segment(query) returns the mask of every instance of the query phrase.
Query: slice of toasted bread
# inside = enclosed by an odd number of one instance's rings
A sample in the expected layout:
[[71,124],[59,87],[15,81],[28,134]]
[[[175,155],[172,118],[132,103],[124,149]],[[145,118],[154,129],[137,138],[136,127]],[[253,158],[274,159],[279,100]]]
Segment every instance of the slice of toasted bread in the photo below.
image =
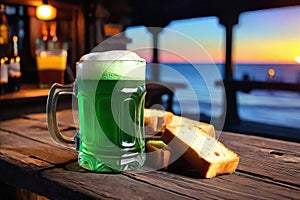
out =
[[197,127],[202,131],[207,134],[213,137],[215,137],[215,130],[213,125],[207,123],[201,122],[184,117],[175,115],[173,115],[171,120],[169,124],[168,122],[168,126],[188,125],[193,125]]
[[162,132],[164,131],[167,124],[170,123],[171,119],[172,119],[173,113],[167,111],[155,109],[144,109],[144,121],[145,133],[146,137],[148,136],[152,136],[160,132]]
[[238,165],[239,161],[239,156],[235,153],[227,148],[220,142],[213,137],[212,137],[198,130],[200,129],[196,126],[190,125],[178,125],[174,126],[167,126],[166,131],[162,134],[161,139],[172,149],[171,154],[177,154],[179,158],[181,155],[198,171],[200,175],[206,178],[211,178],[217,175],[222,174],[231,173],[235,171]]

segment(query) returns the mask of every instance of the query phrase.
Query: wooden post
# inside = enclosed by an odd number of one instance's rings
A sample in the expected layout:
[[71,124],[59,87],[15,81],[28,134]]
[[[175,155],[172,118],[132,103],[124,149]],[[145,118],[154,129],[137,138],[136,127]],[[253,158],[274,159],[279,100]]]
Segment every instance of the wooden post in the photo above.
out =
[[225,71],[224,84],[225,90],[225,94],[223,110],[223,117],[225,117],[225,121],[224,123],[225,127],[230,125],[234,125],[240,123],[240,119],[239,118],[237,108],[237,98],[236,93],[237,91],[233,88],[231,87],[230,83],[233,79],[233,73],[234,69],[232,59],[232,52],[233,40],[232,42],[233,34],[233,28],[235,24],[238,24],[238,14],[237,14],[228,13],[220,17],[220,23],[225,26],[226,30],[226,50]]
[[151,62],[152,72],[152,80],[155,81],[159,81],[159,51],[158,46],[159,42],[158,38],[159,34],[162,30],[161,28],[148,28],[148,30],[152,35],[153,47],[152,64]]

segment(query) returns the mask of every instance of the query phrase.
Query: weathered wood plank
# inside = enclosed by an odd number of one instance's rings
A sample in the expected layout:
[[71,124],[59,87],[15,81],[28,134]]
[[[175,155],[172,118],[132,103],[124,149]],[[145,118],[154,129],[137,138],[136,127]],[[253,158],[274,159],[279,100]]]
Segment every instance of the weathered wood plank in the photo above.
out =
[[21,135],[17,135],[11,132],[0,130],[0,181],[6,183],[10,184],[14,186],[25,188],[31,191],[35,188],[39,186],[39,181],[35,179],[37,179],[39,171],[48,168],[52,168],[56,165],[61,165],[66,163],[73,162],[77,160],[77,152],[75,151],[72,152],[65,149],[46,144],[29,138],[24,137]]
[[[222,132],[219,139],[224,143],[228,143],[228,145],[237,143],[244,144],[251,146],[266,148],[274,150],[284,151],[288,151],[296,153],[298,155],[300,155],[300,152],[295,150],[299,149],[300,145],[299,143],[280,140],[255,136],[241,134],[228,132]],[[247,151],[247,149],[244,150]]]
[[18,165],[18,163],[22,163],[22,167],[27,167],[31,168],[34,166],[38,168],[41,167],[48,167],[59,164],[66,163],[77,160],[77,151],[67,151],[64,149],[46,144],[10,133],[0,130],[0,153],[1,159],[9,161],[14,160],[16,165]]
[[[19,135],[23,137],[32,139],[38,141],[39,141],[45,144],[49,144],[66,150],[67,151],[73,151],[73,150],[62,145],[59,145],[54,142],[50,136],[46,122],[44,122],[37,120],[18,118],[19,119],[14,119],[0,122],[0,129],[9,132]],[[61,125],[59,126],[60,130],[67,133],[66,135],[75,135],[77,130],[73,127],[65,124],[65,126]],[[70,143],[69,147],[74,147],[74,145]]]
[[152,171],[144,167],[140,170],[136,172],[126,172],[127,175],[141,181],[156,185],[171,191],[177,191],[190,197],[204,199],[208,198],[232,199],[284,199],[297,198],[299,194],[299,187],[288,186],[257,177],[250,177],[243,174],[237,173],[219,176],[212,179],[206,179],[200,178],[195,171],[189,173],[189,176],[185,176],[163,171]]
[[245,135],[223,132],[220,138],[220,142],[221,141],[228,147],[239,154],[241,156],[240,163],[237,169],[243,172],[267,178],[274,181],[300,186],[300,154],[299,150],[300,148],[300,144],[296,143],[278,140]]
[[160,187],[158,187],[154,184],[150,184],[121,174],[105,174],[88,172],[77,167],[70,169],[55,168],[57,169],[46,170],[41,173],[42,177],[40,181],[43,187],[42,187],[44,195],[50,198],[59,199],[129,199],[192,199],[178,192],[170,191]]

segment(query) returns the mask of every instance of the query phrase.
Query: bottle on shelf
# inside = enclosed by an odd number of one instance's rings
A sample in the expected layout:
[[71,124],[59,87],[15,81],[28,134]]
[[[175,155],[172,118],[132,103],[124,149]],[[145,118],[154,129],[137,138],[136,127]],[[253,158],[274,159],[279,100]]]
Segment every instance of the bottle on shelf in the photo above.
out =
[[18,54],[18,48],[17,41],[18,43],[18,38],[17,36],[13,36],[13,54],[11,58],[10,56],[9,62],[10,60],[8,67],[8,81],[7,92],[15,92],[20,90],[20,86],[19,82],[21,75],[20,57]]
[[5,6],[4,4],[0,4],[0,43],[1,45],[6,44],[8,44],[9,36],[9,29],[8,31],[9,27],[7,17],[5,11]]
[[9,26],[7,18],[5,11],[5,5],[0,3],[0,60],[1,64],[0,77],[0,94],[11,92],[15,92],[20,90],[20,86],[19,82],[21,75],[20,57],[18,53],[18,36],[14,35],[13,37],[9,37]]
[[0,94],[4,94],[6,91],[7,86],[8,82],[8,68],[4,57],[1,57],[0,62]]

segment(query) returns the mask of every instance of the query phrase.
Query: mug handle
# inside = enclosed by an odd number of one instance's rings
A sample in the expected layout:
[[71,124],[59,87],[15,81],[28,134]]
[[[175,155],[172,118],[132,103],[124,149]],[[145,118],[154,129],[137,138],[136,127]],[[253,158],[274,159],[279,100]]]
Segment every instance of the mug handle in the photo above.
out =
[[73,91],[73,87],[74,87],[73,83],[68,85],[64,85],[56,83],[55,82],[50,89],[48,96],[46,108],[46,109],[48,128],[50,135],[55,142],[63,144],[67,144],[74,143],[74,139],[73,137],[69,137],[61,133],[58,127],[56,116],[57,101],[60,94],[75,94]]

